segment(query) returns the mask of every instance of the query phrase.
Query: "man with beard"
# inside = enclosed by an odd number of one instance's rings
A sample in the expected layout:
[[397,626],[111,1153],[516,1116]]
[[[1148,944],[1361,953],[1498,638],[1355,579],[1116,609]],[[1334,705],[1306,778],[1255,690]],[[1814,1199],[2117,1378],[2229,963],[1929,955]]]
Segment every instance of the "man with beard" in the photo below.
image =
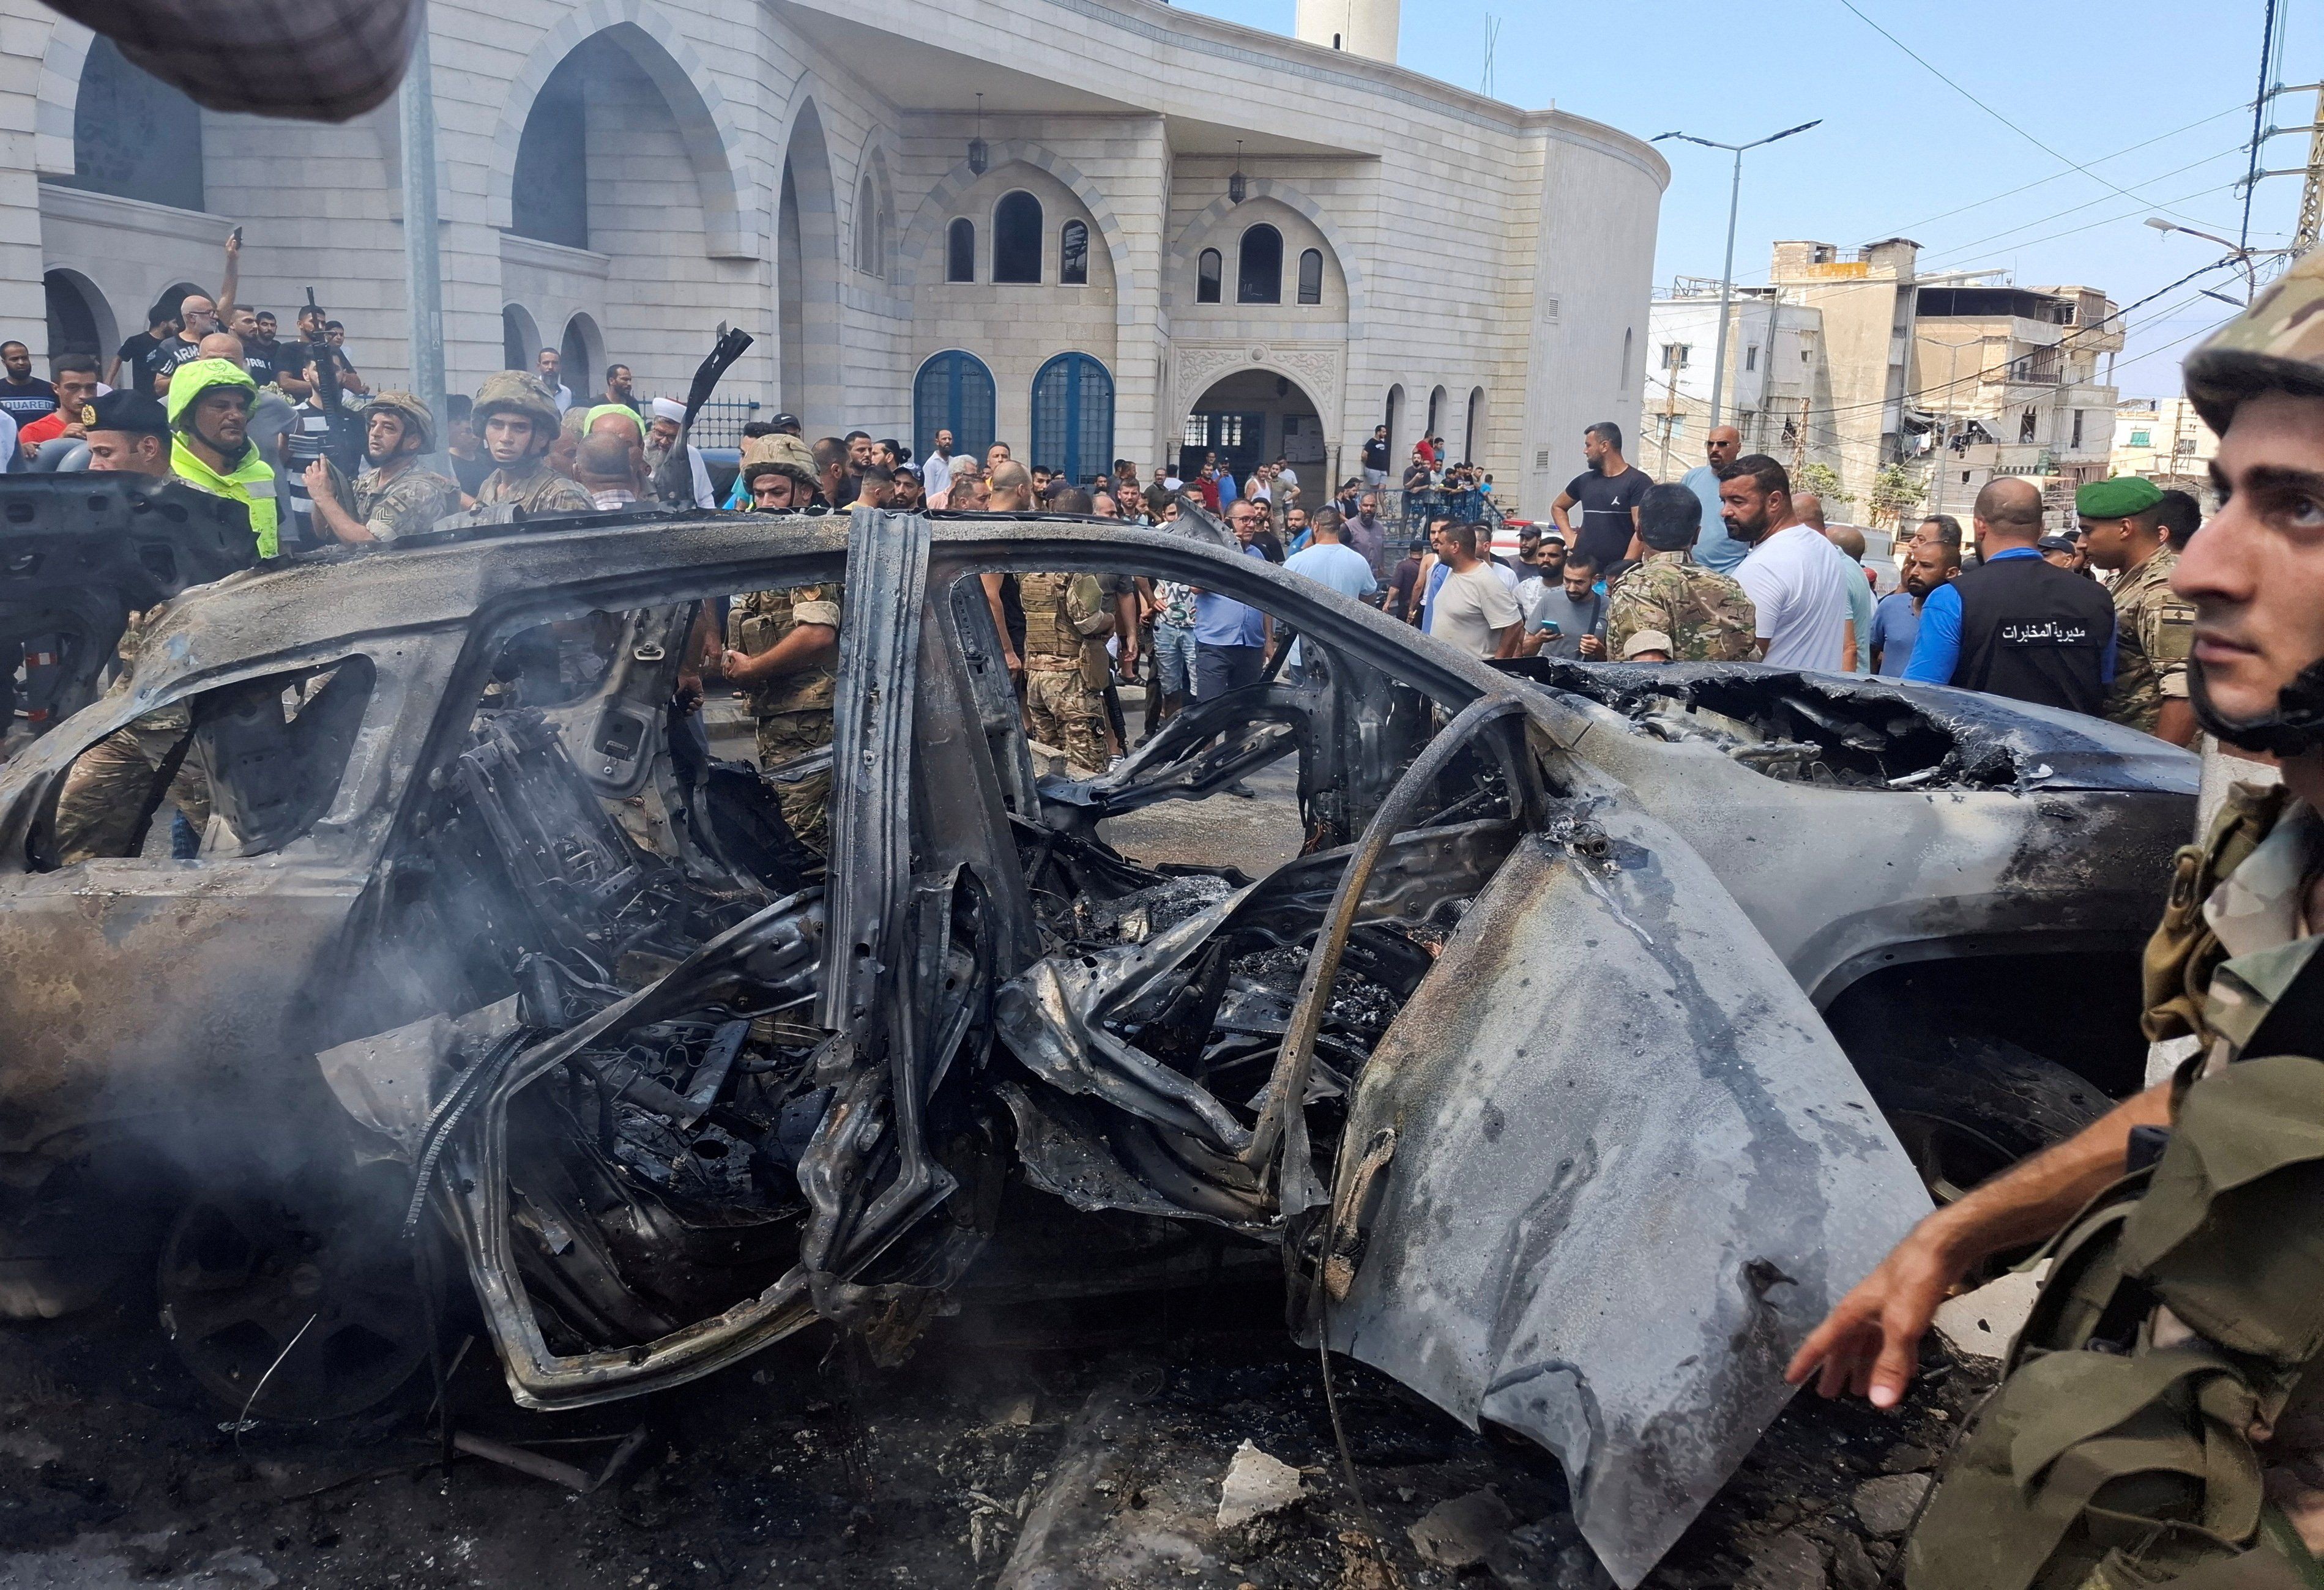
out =
[[1763,660],[1775,666],[1839,672],[1854,671],[1857,656],[1848,580],[1862,580],[1858,568],[1814,528],[1801,521],[1794,510],[1788,473],[1773,457],[1755,454],[1736,460],[1720,474],[1722,512],[1729,536],[1752,548],[1733,575],[1754,604],[1757,638],[1765,643]]
[[1958,549],[1945,546],[1939,538],[1919,538],[1907,544],[1907,557],[1901,589],[1882,599],[1876,608],[1871,634],[1872,671],[1883,676],[1902,677],[1910,665],[1923,610],[1931,593],[1960,574]]
[[[2275,758],[2281,785],[2232,786],[2206,840],[2179,851],[2163,921],[2145,948],[2142,1026],[2148,1039],[2195,1041],[2178,1070],[2075,1135],[1928,1215],[1810,1334],[1786,1370],[1792,1383],[1896,1406],[1914,1374],[1919,1342],[1945,1296],[1990,1256],[2054,1238],[2053,1256],[1999,1385],[1958,1444],[1903,1556],[1908,1590],[1986,1590],[1988,1586],[2229,1585],[2281,1590],[2318,1583],[2324,1539],[2324,1345],[2316,1324],[2317,1276],[2324,1272],[2324,254],[2309,254],[2183,366],[2188,395],[2221,441],[2211,468],[2221,506],[2179,560],[2170,589],[2194,611],[2187,687],[2194,717],[2225,744]],[[2045,569],[2037,554],[2007,563]]]
[[503,371],[485,379],[475,395],[470,416],[479,441],[493,467],[480,485],[475,497],[480,506],[517,505],[528,514],[586,513],[595,510],[589,495],[577,483],[547,466],[546,455],[561,421],[553,399],[539,379],[521,371]]
[[[651,418],[646,436],[646,470],[648,481],[653,481],[678,442],[685,418],[685,405],[673,400],[657,397],[650,401]],[[699,449],[689,442],[687,446],[687,463],[693,505],[706,510],[718,506],[707,465]]]
[[2117,666],[2104,712],[2108,719],[2182,746],[2190,745],[2197,731],[2187,694],[2186,666],[2195,612],[2169,588],[2180,555],[2170,547],[2163,522],[2163,492],[2149,481],[2133,475],[2085,483],[2077,491],[2076,504],[2083,533],[2080,550],[2087,563],[2113,575],[2110,593],[2116,614]]
[[197,359],[176,366],[165,402],[173,437],[171,471],[198,488],[245,504],[260,557],[272,558],[279,555],[278,521],[272,472],[248,437],[250,411],[256,394],[255,384],[239,365],[222,359]]
[[420,466],[419,456],[432,450],[432,415],[421,400],[410,393],[386,391],[373,397],[359,413],[365,428],[367,468],[357,476],[344,507],[336,471],[327,459],[309,464],[305,480],[317,524],[345,544],[388,542],[432,529],[438,519],[460,510],[457,483]]
[[[1621,455],[1622,433],[1613,422],[1599,422],[1584,429],[1585,472],[1572,479],[1552,506],[1552,518],[1576,554],[1586,556],[1600,570],[1627,557],[1637,529],[1638,502],[1652,482],[1644,473],[1628,464]],[[1579,508],[1578,523],[1569,519],[1569,513]]]

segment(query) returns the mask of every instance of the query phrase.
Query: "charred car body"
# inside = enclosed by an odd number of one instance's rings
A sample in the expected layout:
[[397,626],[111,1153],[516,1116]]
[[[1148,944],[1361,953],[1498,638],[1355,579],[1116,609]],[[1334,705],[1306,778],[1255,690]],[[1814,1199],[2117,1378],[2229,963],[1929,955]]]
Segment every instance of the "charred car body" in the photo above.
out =
[[[1519,1429],[1561,1458],[1584,1533],[1621,1583],[1642,1577],[1781,1407],[1784,1355],[1927,1204],[1921,1181],[1819,1006],[1879,1036],[1912,1002],[1886,970],[1989,955],[2134,953],[2190,808],[2191,763],[2115,730],[1971,711],[1954,696],[1738,668],[1525,680],[1460,658],[1368,610],[1203,538],[1095,521],[857,513],[852,519],[650,515],[588,520],[236,576],[172,604],[126,682],[0,769],[0,980],[12,1033],[0,1071],[0,1224],[23,1255],[105,1190],[169,1166],[162,1282],[172,1335],[218,1391],[360,1405],[419,1362],[410,1328],[361,1303],[380,1244],[436,1223],[452,1234],[517,1400],[544,1409],[608,1401],[708,1373],[820,1318],[898,1350],[977,1258],[1013,1181],[1074,1206],[1192,1223],[1280,1250],[1295,1328],[1401,1378],[1462,1419]],[[1156,574],[1240,596],[1303,635],[1308,667],[1186,710],[1103,779],[1037,778],[978,574],[1057,568]],[[726,593],[844,578],[828,861],[798,846],[756,771],[715,760],[673,696],[697,604]],[[182,703],[216,807],[198,859],[57,858],[54,809],[75,759],[143,714]],[[1269,875],[1135,862],[1108,843],[1109,822],[1296,758],[1303,853]],[[293,1161],[314,1188],[301,1209],[208,1186],[238,1163]],[[41,1308],[41,1272],[20,1264],[13,1306]]]

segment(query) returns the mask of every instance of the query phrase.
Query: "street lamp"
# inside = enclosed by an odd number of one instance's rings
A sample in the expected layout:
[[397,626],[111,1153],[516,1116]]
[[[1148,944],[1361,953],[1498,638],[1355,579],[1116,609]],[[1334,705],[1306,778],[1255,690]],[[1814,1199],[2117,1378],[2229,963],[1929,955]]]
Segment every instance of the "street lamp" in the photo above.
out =
[[[2227,250],[2231,258],[2244,268],[2247,280],[2247,296],[2245,307],[2256,296],[2256,271],[2255,259],[2256,253],[2279,253],[2287,251],[2256,251],[2215,234],[2159,217],[2150,216],[2143,224],[2163,234],[2181,233],[2217,244]],[[2205,296],[2222,297],[2205,289]]]
[[1735,156],[1727,242],[1708,428],[1714,428],[1720,424],[1728,336],[1728,326],[1732,290],[1732,270],[1743,152],[1819,126],[1821,118],[1742,145],[1719,142],[1676,131],[1657,135],[1652,142],[1677,139],[1711,148],[1730,151]]

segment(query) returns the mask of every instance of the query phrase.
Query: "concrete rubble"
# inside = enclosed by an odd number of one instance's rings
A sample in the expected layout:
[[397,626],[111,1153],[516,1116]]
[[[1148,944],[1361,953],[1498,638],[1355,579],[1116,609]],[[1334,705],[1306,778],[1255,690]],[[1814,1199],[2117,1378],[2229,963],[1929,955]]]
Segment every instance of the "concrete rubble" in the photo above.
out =
[[1222,1480],[1216,1521],[1222,1529],[1235,1529],[1299,1504],[1305,1494],[1300,1471],[1264,1452],[1247,1438],[1236,1450]]

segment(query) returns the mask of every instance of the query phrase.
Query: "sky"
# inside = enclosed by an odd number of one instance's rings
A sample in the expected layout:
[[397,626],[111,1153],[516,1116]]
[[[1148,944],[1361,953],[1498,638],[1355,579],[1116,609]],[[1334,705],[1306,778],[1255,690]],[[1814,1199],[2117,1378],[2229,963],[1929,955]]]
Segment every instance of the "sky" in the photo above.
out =
[[[2213,0],[2200,7],[2146,0],[2069,5],[2057,0],[1960,0],[1937,11],[1882,0],[1785,0],[1749,8],[1691,0],[1601,0],[1554,6],[1538,0],[1403,0],[1399,63],[1472,90],[1482,87],[1487,16],[1500,20],[1491,92],[1526,109],[1554,106],[1644,137],[1677,130],[1724,142],[1744,142],[1821,116],[1822,125],[1746,156],[1735,254],[1738,282],[1765,282],[1773,240],[1817,239],[1849,248],[1899,234],[1920,242],[1923,271],[2006,268],[2019,285],[2092,285],[2126,307],[2225,254],[2218,244],[2144,225],[2151,215],[2236,239],[2259,76],[2264,0]],[[2242,271],[2228,267],[2167,292],[2129,313],[2115,379],[2125,398],[2175,392],[2181,359],[2235,308],[2200,290],[2244,297]],[[1665,141],[1673,175],[1662,208],[1655,280],[1720,274],[1732,165],[1726,152]],[[2324,0],[2279,0],[2276,82],[2312,84],[2324,77]],[[2253,248],[2287,245],[2298,213],[2300,178],[2261,181],[2250,209]],[[1189,8],[1277,32],[1292,31],[1294,0],[1177,0]],[[2269,124],[2301,128],[2317,118],[2310,91],[2271,100]],[[2305,132],[2268,142],[2263,168],[2303,166],[2309,140]]]

